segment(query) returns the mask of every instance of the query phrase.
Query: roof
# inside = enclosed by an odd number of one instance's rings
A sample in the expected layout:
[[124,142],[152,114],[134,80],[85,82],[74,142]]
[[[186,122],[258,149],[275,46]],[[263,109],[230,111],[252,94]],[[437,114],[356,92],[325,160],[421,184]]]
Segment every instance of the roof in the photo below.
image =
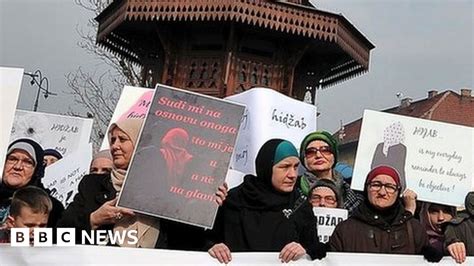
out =
[[122,24],[129,22],[155,23],[166,22],[230,22],[253,26],[268,30],[336,44],[354,60],[335,66],[322,82],[325,85],[333,84],[364,73],[369,70],[370,52],[375,46],[342,15],[328,12],[304,5],[296,4],[280,1],[258,0],[196,0],[180,1],[158,0],[115,0],[95,18],[99,23],[97,41],[100,45],[132,62],[140,64],[138,55],[134,53],[131,37],[121,34],[119,30]]
[[[383,110],[381,112],[385,112],[413,117],[467,126],[474,127],[474,96],[463,96],[451,90],[447,90],[432,97],[429,97],[415,102],[411,102],[408,106],[404,107],[398,106]],[[362,123],[362,117],[348,124],[344,125],[344,137],[340,144],[343,145],[358,141]],[[337,137],[340,130],[335,133]]]

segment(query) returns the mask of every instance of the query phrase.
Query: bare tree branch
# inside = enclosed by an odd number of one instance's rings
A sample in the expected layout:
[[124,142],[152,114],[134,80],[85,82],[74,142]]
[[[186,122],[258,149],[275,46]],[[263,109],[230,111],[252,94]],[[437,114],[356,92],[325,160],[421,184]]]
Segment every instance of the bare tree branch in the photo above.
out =
[[98,23],[94,19],[98,14],[112,2],[111,0],[75,0],[75,3],[81,7],[91,12],[91,17],[86,25],[81,27],[75,27],[80,39],[78,46],[101,62],[97,69],[90,71],[85,71],[82,67],[78,67],[75,71],[66,75],[67,84],[70,89],[70,93],[73,97],[75,105],[69,107],[68,114],[78,116],[86,110],[87,116],[95,118],[91,140],[95,150],[99,148],[103,138],[106,134],[107,127],[111,118],[122,89],[124,85],[139,86],[143,84],[139,74],[141,69],[109,52],[96,44],[96,36],[98,27]]

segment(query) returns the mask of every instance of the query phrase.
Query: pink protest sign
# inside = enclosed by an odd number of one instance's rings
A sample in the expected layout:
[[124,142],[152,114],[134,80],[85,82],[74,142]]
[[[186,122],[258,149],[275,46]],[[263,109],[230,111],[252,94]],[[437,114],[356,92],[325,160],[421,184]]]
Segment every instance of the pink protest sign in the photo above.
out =
[[148,91],[144,93],[143,94],[124,114],[123,112],[122,116],[117,120],[121,120],[129,118],[142,118],[144,119],[149,108],[153,95],[153,91]]

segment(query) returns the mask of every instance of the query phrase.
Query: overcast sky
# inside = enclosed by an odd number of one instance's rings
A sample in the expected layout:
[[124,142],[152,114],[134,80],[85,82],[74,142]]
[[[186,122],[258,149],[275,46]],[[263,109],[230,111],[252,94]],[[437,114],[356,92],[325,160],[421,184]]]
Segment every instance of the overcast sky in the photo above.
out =
[[[435,89],[441,91],[449,89],[459,92],[460,87],[473,87],[474,68],[473,25],[474,1],[467,0],[316,0],[316,7],[335,13],[341,13],[377,47],[371,52],[370,72],[319,92],[318,108],[322,115],[318,118],[318,129],[337,130],[341,120],[345,124],[361,117],[364,109],[384,109],[398,105],[397,92],[416,100],[425,98],[428,90]],[[0,0],[0,66],[19,67],[32,72],[39,69],[48,77],[50,90],[60,95],[40,100],[38,111],[53,113],[66,113],[68,101],[65,75],[80,66],[92,71],[99,66],[97,61],[76,46],[79,39],[76,28],[84,25],[93,14],[75,5],[73,0]],[[37,88],[29,84],[30,79],[25,77],[23,81],[18,108],[32,111]]]

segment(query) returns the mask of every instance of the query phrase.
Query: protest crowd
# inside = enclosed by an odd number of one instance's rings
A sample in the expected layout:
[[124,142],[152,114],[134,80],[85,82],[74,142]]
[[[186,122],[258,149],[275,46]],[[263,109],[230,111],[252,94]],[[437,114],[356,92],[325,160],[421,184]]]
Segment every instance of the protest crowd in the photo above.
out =
[[[286,264],[301,265],[474,265],[474,97],[472,88],[472,50],[462,37],[473,36],[473,1],[431,1],[427,6],[425,1],[379,1],[375,4],[356,1],[276,0],[69,0],[82,10],[49,2],[39,5],[24,1],[3,1],[4,20],[10,22],[5,29],[0,80],[0,265],[114,265],[118,264],[197,265],[231,264],[240,265]],[[346,84],[326,100],[324,90],[370,72],[370,76],[359,83]],[[32,111],[23,109],[31,92],[20,91],[25,78],[37,91]],[[54,90],[40,70],[31,71],[34,64],[55,73],[50,80],[63,81]],[[54,113],[38,112],[39,99],[61,95],[46,109]],[[430,90],[426,99],[414,102],[422,86]],[[385,109],[379,108],[393,99],[395,95],[400,105]],[[451,89],[438,93],[438,87],[461,87],[459,94]],[[77,37],[79,51],[67,47]],[[342,121],[355,116],[359,117],[346,125]],[[370,34],[378,37],[378,45],[369,39]],[[330,127],[341,124],[336,133]],[[363,116],[357,113],[363,103]]]
[[[23,138],[13,140],[7,148],[0,188],[0,239],[2,243],[10,242],[10,228],[25,227],[32,229],[38,227],[72,227],[78,230],[112,230],[116,232],[136,230],[138,241],[132,244],[126,241],[120,246],[129,247],[204,251],[221,263],[231,263],[233,252],[278,252],[281,262],[295,261],[308,254],[312,259],[324,259],[327,252],[348,252],[422,255],[428,262],[438,262],[445,256],[451,256],[456,263],[463,263],[467,256],[474,256],[474,192],[469,192],[465,197],[465,209],[458,211],[455,207],[434,203],[417,201],[417,193],[409,189],[402,190],[403,185],[399,171],[388,165],[375,165],[366,175],[363,191],[355,191],[334,169],[338,159],[338,140],[326,131],[315,131],[307,135],[300,144],[299,150],[289,141],[276,138],[267,140],[258,151],[255,161],[256,174],[246,174],[241,184],[229,190],[226,183],[219,184],[214,196],[214,204],[219,205],[214,226],[211,230],[136,212],[128,208],[117,206],[117,197],[123,187],[144,120],[140,119],[124,119],[111,124],[107,133],[109,149],[96,153],[90,163],[90,173],[83,177],[71,203],[65,208],[41,182],[46,168],[62,158],[61,152],[51,149],[45,149],[34,140]],[[338,223],[326,244],[318,236],[318,224],[312,207],[345,209],[348,213],[348,219]],[[179,170],[179,155],[172,161],[168,160],[166,166]],[[172,148],[183,151],[177,142],[169,144]]]

